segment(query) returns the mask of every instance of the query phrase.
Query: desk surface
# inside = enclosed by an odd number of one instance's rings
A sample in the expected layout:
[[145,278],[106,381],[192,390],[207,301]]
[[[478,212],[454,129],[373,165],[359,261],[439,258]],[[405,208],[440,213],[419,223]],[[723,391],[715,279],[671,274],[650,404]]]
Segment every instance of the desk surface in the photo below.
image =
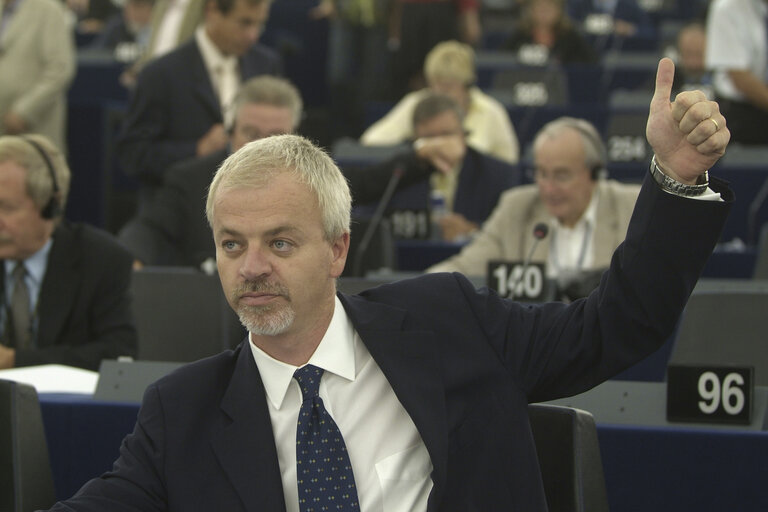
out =
[[[611,512],[646,510],[675,512],[693,510],[700,512],[734,510],[744,512],[768,510],[768,432],[693,429],[684,427],[663,427],[599,424],[598,430]],[[84,395],[42,394],[40,398],[58,499],[64,499],[74,494],[84,482],[110,469],[117,455],[121,439],[132,431],[139,405],[100,402]]]

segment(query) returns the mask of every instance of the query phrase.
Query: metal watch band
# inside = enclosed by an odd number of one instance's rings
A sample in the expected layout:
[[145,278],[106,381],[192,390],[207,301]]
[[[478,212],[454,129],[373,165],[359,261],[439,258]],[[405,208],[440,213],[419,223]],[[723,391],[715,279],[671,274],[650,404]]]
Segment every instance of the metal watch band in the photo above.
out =
[[699,196],[705,193],[709,185],[708,171],[699,177],[696,185],[688,185],[677,181],[666,175],[658,166],[654,155],[651,161],[650,168],[650,172],[655,181],[660,185],[662,189],[676,195],[687,197],[694,197]]

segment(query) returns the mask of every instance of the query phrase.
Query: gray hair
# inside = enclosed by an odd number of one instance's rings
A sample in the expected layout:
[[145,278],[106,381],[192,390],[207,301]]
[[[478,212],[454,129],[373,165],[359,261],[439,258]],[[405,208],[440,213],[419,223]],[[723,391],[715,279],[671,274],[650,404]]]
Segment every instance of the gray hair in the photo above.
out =
[[264,104],[277,107],[282,107],[290,109],[292,113],[294,130],[301,121],[303,110],[303,103],[299,92],[295,86],[287,80],[274,76],[262,75],[250,79],[243,84],[236,95],[233,107],[236,113],[244,104]]
[[0,163],[13,162],[26,170],[25,184],[27,193],[37,208],[41,210],[45,207],[54,195],[54,184],[48,166],[43,157],[33,143],[38,145],[48,158],[52,167],[58,190],[58,200],[62,213],[65,207],[70,185],[71,173],[63,153],[45,136],[37,134],[29,134],[22,136],[6,135],[0,137]]
[[570,130],[575,131],[581,138],[585,156],[584,161],[585,166],[590,170],[604,168],[607,163],[606,151],[605,146],[599,133],[595,127],[587,120],[572,117],[564,116],[547,123],[538,132],[533,142],[533,150],[536,151],[544,138],[553,138],[560,135],[565,131]]
[[325,239],[329,241],[334,241],[350,230],[351,208],[351,195],[348,184],[342,172],[327,153],[307,139],[297,135],[277,135],[250,142],[227,158],[216,173],[210,186],[206,206],[206,213],[209,224],[213,225],[215,198],[220,189],[243,187],[263,187],[279,174],[287,172],[292,174],[315,194],[320,208]]

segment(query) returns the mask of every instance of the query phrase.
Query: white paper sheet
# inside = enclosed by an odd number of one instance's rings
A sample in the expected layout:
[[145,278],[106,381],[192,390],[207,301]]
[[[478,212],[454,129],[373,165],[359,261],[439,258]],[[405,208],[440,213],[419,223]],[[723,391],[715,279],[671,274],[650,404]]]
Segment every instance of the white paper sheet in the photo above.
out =
[[99,375],[97,372],[61,365],[51,364],[47,365],[34,366],[0,370],[0,379],[10,380],[31,385],[35,387],[38,393],[73,393],[94,394]]

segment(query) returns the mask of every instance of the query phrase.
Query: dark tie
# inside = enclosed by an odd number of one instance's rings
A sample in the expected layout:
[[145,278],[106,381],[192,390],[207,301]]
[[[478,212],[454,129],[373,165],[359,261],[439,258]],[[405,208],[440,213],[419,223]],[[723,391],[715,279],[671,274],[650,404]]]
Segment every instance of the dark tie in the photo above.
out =
[[22,262],[18,262],[12,273],[12,277],[14,284],[10,305],[10,324],[12,328],[10,340],[11,340],[11,346],[22,348],[28,346],[30,339],[30,297],[28,288],[25,281],[26,271],[24,264]]
[[318,393],[323,370],[310,364],[295,371],[294,376],[302,389],[303,400],[299,413],[297,427],[297,476],[300,512],[316,512],[333,510],[360,511],[353,472],[344,441],[336,424],[326,409]]

